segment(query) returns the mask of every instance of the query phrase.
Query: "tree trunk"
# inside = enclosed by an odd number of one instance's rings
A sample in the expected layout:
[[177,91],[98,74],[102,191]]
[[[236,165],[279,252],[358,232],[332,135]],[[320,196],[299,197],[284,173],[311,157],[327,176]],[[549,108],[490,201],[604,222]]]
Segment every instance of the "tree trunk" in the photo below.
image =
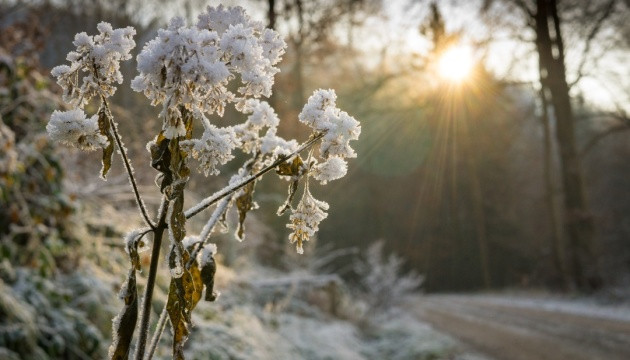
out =
[[466,167],[468,172],[472,203],[473,219],[475,227],[475,232],[479,250],[479,255],[481,274],[484,288],[489,289],[492,284],[489,261],[488,246],[488,240],[486,224],[486,216],[484,206],[484,199],[482,191],[481,182],[479,177],[478,160],[477,152],[472,141],[473,137],[470,132],[469,125],[470,118],[467,113],[462,113],[460,118],[455,121],[461,121],[461,128],[463,132],[461,139],[463,150],[463,156],[465,156]]
[[[535,18],[535,25],[537,37],[536,43],[541,67],[541,77],[551,96],[551,103],[554,110],[556,131],[560,154],[560,164],[564,194],[564,218],[566,230],[568,237],[572,279],[578,289],[589,291],[599,286],[601,281],[597,272],[593,251],[593,241],[594,235],[593,220],[586,202],[580,159],[577,151],[575,135],[573,111],[571,105],[564,61],[564,51],[556,0],[537,0],[537,10]],[[554,24],[554,38],[552,41],[550,22]]]
[[[570,276],[566,263],[566,258],[563,234],[559,217],[559,208],[556,199],[556,187],[553,174],[552,155],[553,145],[551,131],[551,125],[548,112],[549,105],[545,87],[543,86],[540,91],[540,97],[542,110],[541,119],[541,124],[544,136],[543,173],[545,188],[545,202],[548,210],[551,229],[552,233],[551,240],[551,246],[552,262],[561,286],[563,290],[567,291],[571,286]],[[544,82],[541,77],[541,84]]]

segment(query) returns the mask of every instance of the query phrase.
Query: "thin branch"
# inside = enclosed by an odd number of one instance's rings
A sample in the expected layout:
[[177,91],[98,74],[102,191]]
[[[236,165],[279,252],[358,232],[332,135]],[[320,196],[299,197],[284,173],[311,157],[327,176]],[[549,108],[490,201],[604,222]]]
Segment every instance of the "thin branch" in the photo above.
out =
[[626,117],[621,120],[625,121],[615,126],[613,126],[598,134],[592,137],[585,145],[580,152],[581,157],[585,156],[592,148],[602,140],[612,134],[624,131],[630,130],[630,119]]
[[128,175],[130,183],[131,183],[137,204],[142,216],[147,224],[152,230],[156,230],[156,225],[151,221],[139,191],[131,165],[117,130],[117,125],[114,120],[113,115],[105,98],[101,96],[102,102],[107,112],[107,116],[110,123],[111,132],[115,139]]
[[151,360],[158,345],[162,334],[165,328],[167,317],[167,308],[166,304],[165,304],[161,313],[160,317],[156,326],[156,329],[152,338],[148,353],[145,358],[145,360]]
[[231,194],[260,177],[297,154],[313,145],[318,140],[322,138],[326,132],[322,132],[313,137],[303,144],[296,150],[287,156],[280,156],[278,159],[255,174],[249,176],[219,191],[204,199],[196,205],[185,211],[186,219],[189,219],[207,208],[223,198]]
[[157,272],[157,267],[159,260],[159,255],[164,231],[167,227],[166,220],[166,216],[169,203],[167,198],[163,197],[159,212],[159,219],[154,231],[154,238],[150,266],[141,311],[141,319],[139,335],[136,348],[135,359],[138,360],[143,360],[146,345],[151,312],[151,303]]
[[522,0],[514,0],[515,5],[523,10],[529,16],[528,21],[528,23],[535,20],[536,19],[536,15],[532,9]]
[[604,8],[601,13],[600,17],[596,19],[594,26],[588,34],[585,40],[585,45],[581,60],[577,70],[577,74],[575,79],[569,84],[569,88],[571,88],[577,84],[584,76],[584,68],[589,57],[588,56],[594,39],[597,35],[602,27],[604,22],[612,13],[615,6],[616,0],[610,0],[607,4],[603,6]]

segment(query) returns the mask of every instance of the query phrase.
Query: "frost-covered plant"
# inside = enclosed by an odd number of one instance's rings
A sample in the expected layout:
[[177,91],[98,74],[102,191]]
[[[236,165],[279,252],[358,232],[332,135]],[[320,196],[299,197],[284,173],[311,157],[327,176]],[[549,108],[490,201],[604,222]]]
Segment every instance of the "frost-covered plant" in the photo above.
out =
[[371,315],[375,311],[385,311],[402,302],[405,297],[420,287],[425,278],[414,271],[403,273],[404,260],[400,257],[393,253],[388,256],[384,254],[384,243],[381,239],[369,246],[365,255],[364,259],[356,262],[355,269],[361,280],[361,286],[366,295]]
[[[132,80],[131,87],[136,91],[144,93],[154,106],[161,106],[162,129],[147,146],[163,198],[155,220],[150,218],[139,193],[133,171],[108,104],[108,99],[115,91],[115,83],[122,83],[119,61],[129,60],[135,32],[133,28],[113,29],[106,23],[99,23],[99,35],[76,34],[74,44],[77,49],[68,55],[69,66],[57,66],[52,72],[64,90],[65,100],[75,108],[66,112],[54,111],[47,128],[51,138],[84,150],[103,149],[103,178],[109,170],[115,143],[121,155],[138,207],[147,227],[131,231],[125,238],[125,246],[132,266],[120,293],[125,305],[114,321],[110,358],[128,358],[138,315],[136,272],[141,269],[138,250],[147,245],[144,236],[153,232],[151,261],[140,316],[141,320],[135,355],[136,360],[145,358],[151,303],[163,233],[167,233],[170,243],[166,260],[171,277],[168,299],[146,357],[151,358],[168,317],[173,329],[173,358],[183,359],[183,347],[191,326],[191,313],[205,291],[205,300],[214,301],[217,295],[213,290],[216,245],[209,242],[212,230],[233,204],[237,209],[240,218],[236,236],[241,241],[244,236],[243,225],[247,212],[257,208],[254,198],[256,180],[271,170],[290,182],[288,198],[278,211],[279,215],[291,209],[289,228],[294,231],[288,237],[301,254],[305,242],[314,235],[321,221],[327,217],[328,204],[313,197],[308,184],[311,177],[323,184],[344,176],[347,171],[346,159],[357,156],[348,142],[358,138],[361,128],[355,119],[337,108],[335,91],[318,89],[309,99],[298,119],[313,131],[305,143],[284,139],[277,135],[280,120],[271,106],[260,98],[270,96],[278,64],[287,46],[278,33],[249,18],[241,7],[207,7],[194,26],[188,26],[181,18],[173,18],[167,28],[159,30],[156,38],[148,42],[137,57],[139,75]],[[184,194],[190,174],[190,161],[195,159],[199,171],[206,176],[219,174],[223,165],[234,158],[235,148],[250,156],[225,187],[184,211]],[[186,220],[213,205],[217,206],[199,235],[187,237]],[[231,105],[246,116],[245,122],[232,126],[224,126],[209,119],[214,116],[221,118],[226,107]],[[95,100],[101,105],[92,117],[84,112],[88,103]],[[194,126],[203,126],[202,138],[192,138]],[[293,200],[302,182],[303,194],[295,208]],[[299,154],[309,149],[306,159]]]

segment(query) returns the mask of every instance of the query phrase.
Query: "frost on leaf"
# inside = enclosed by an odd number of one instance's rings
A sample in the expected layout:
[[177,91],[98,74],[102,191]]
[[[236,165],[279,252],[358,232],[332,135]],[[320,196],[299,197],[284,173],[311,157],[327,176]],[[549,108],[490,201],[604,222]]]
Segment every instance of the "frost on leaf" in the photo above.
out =
[[238,227],[236,233],[237,238],[241,241],[244,239],[244,223],[246,216],[249,211],[257,208],[259,206],[253,201],[253,197],[256,181],[254,180],[248,184],[243,187],[236,197],[235,200],[239,216],[239,222]]
[[307,170],[306,166],[299,155],[294,157],[292,161],[285,161],[279,165],[276,171],[278,175],[289,178],[291,182],[288,189],[288,196],[286,200],[281,207],[277,210],[277,214],[280,215],[284,214],[290,207],[298,187],[299,182],[300,178]]
[[101,176],[104,180],[108,172],[111,167],[112,162],[112,158],[114,150],[114,143],[115,139],[112,135],[111,128],[111,124],[108,116],[104,107],[99,110],[98,117],[98,125],[100,134],[106,137],[108,142],[107,146],[103,146],[102,165]]
[[212,302],[216,300],[220,293],[214,291],[214,280],[216,272],[216,263],[214,257],[216,253],[216,244],[208,244],[198,253],[197,261],[202,281],[206,288],[204,300]]
[[51,139],[67,145],[76,147],[80,149],[89,151],[108,146],[108,139],[99,132],[99,125],[98,116],[93,116],[88,119],[82,109],[78,109],[66,111],[54,111],[46,128]]
[[125,303],[119,314],[113,319],[112,336],[113,341],[109,349],[109,358],[115,360],[128,360],[130,347],[138,316],[138,304],[136,282],[135,269],[132,267],[129,272],[126,282],[122,286],[119,296]]
[[303,254],[303,242],[309,240],[318,230],[319,223],[327,217],[326,211],[330,207],[326,202],[320,201],[312,197],[307,183],[305,187],[304,193],[298,205],[292,212],[290,219],[290,223],[286,226],[294,231],[288,236],[291,244],[296,243],[296,249],[298,254]]
[[[181,277],[171,279],[166,307],[172,327],[173,333],[173,359],[184,359],[183,350],[184,343],[187,339],[190,332],[192,311],[201,298],[204,284],[201,273],[195,261],[189,269],[183,269],[183,273]],[[184,249],[182,253],[182,262],[186,264],[189,260],[189,255],[188,251]]]

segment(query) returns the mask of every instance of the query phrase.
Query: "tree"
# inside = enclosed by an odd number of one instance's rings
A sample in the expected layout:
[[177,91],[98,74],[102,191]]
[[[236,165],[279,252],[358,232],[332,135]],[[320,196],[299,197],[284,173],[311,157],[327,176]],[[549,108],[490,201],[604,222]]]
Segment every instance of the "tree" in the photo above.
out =
[[[585,4],[580,1],[532,0],[506,0],[504,3],[517,8],[523,14],[526,26],[532,30],[536,37],[532,39],[538,59],[538,69],[540,76],[540,97],[544,112],[554,126],[558,147],[559,169],[563,193],[562,210],[563,225],[567,240],[567,265],[570,285],[580,290],[589,291],[601,286],[602,281],[598,270],[595,241],[594,219],[588,205],[580,153],[576,136],[576,119],[571,89],[586,76],[592,74],[587,70],[592,62],[594,44],[605,25],[612,18],[619,3],[615,0]],[[575,69],[573,79],[569,81],[569,72],[567,65],[565,33],[568,24],[582,37],[578,47],[581,51],[581,56]],[[553,245],[558,271],[565,273],[559,241],[555,240]],[[484,1],[483,9],[487,10],[495,1]]]

